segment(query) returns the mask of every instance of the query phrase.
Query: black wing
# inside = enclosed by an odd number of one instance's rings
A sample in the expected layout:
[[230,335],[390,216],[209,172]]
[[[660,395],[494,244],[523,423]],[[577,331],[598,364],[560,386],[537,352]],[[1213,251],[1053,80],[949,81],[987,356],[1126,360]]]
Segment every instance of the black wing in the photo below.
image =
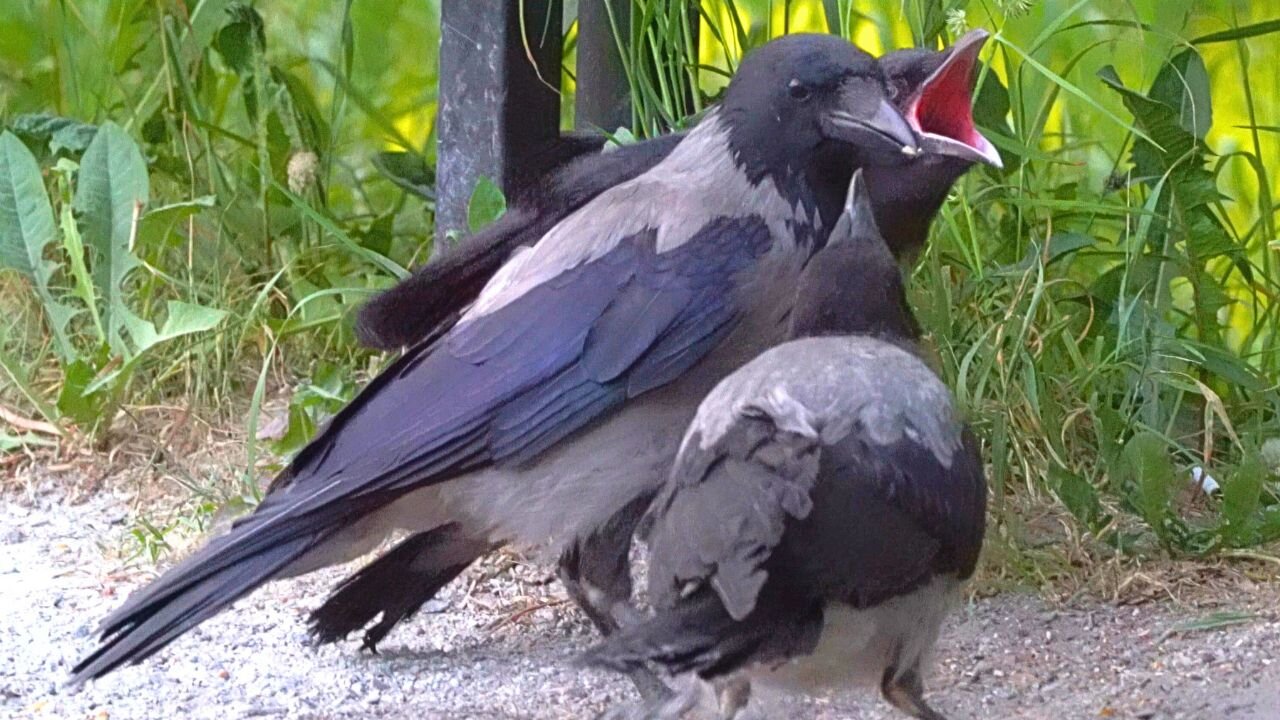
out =
[[650,596],[658,607],[671,607],[698,585],[711,584],[731,616],[739,621],[751,613],[768,574],[764,566],[781,541],[789,523],[808,517],[813,509],[812,493],[818,479],[820,455],[817,439],[779,429],[769,416],[747,412],[739,416],[733,426],[711,447],[701,448],[701,435],[694,433],[685,443],[670,483],[655,502],[650,537]]
[[977,562],[985,526],[986,484],[976,442],[966,429],[961,444],[947,465],[926,446],[906,437],[887,445],[874,442],[857,429],[837,443],[823,448],[819,478],[811,498],[816,510],[800,522],[793,523],[769,563],[768,571],[782,582],[800,585],[814,595],[860,607],[872,606],[920,587],[938,574],[969,578]]
[[[656,254],[653,230],[623,240],[603,257],[565,272],[502,307],[458,325],[439,343],[417,346],[366,387],[294,461],[252,516],[132,597],[104,622],[105,645],[74,669],[78,679],[102,675],[124,662],[137,662],[278,573],[356,519],[413,490],[489,464],[522,462],[639,393],[669,382],[697,362],[733,327],[740,311],[733,301],[737,275],[771,247],[770,233],[762,218],[750,217],[713,220],[679,248]],[[697,262],[709,254],[720,257],[716,263]]]
[[651,535],[650,594],[657,606],[673,607],[699,586],[711,587],[734,619],[742,620],[752,613],[761,594],[838,599],[862,608],[914,589],[938,573],[971,574],[980,548],[984,524],[985,484],[975,442],[966,431],[962,449],[946,464],[927,447],[905,438],[889,446],[870,441],[858,428],[834,445],[821,445],[817,438],[781,430],[768,415],[746,413],[713,446],[703,449],[694,434],[683,450],[671,483],[655,504]]
[[359,311],[356,327],[357,336],[365,346],[387,350],[437,339],[456,323],[461,314],[516,249],[533,244],[560,221],[609,188],[647,172],[677,145],[684,135],[672,134],[601,153],[592,153],[569,162],[513,204],[510,210],[488,227],[433,256],[430,262],[416,270],[411,276],[369,300]]

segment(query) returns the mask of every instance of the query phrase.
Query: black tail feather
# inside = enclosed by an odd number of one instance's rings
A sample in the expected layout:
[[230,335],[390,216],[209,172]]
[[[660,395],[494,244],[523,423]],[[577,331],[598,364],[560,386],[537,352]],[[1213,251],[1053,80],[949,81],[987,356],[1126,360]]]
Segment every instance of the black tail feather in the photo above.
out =
[[448,330],[517,248],[534,245],[554,225],[604,191],[649,170],[671,152],[684,135],[671,134],[598,154],[601,138],[564,139],[559,147],[549,149],[545,159],[531,163],[516,184],[520,187],[511,206],[503,216],[479,232],[461,239],[454,247],[434,252],[430,261],[401,282],[370,299],[359,311],[355,330],[360,341],[368,347],[389,350],[431,341]]
[[350,522],[387,503],[386,497],[373,494],[338,505],[295,516],[288,514],[285,492],[268,497],[257,511],[146,586],[134,592],[122,606],[106,618],[99,627],[103,644],[72,669],[72,684],[99,677],[123,665],[140,662],[192,628],[285,571],[293,563],[326,542]]
[[[158,651],[176,638],[274,577],[290,563],[304,555],[330,535],[329,531],[307,533],[245,554],[237,544],[239,533],[234,530],[226,536],[219,538],[148,586],[134,593],[124,605],[104,621],[101,628],[103,644],[73,668],[71,681],[76,684],[102,676],[125,664],[136,664]],[[224,561],[227,556],[237,557],[236,561]]]
[[479,293],[492,276],[519,246],[531,242],[526,227],[534,223],[534,217],[524,211],[513,209],[482,232],[465,238],[456,246],[440,254],[400,283],[370,299],[358,312],[356,331],[359,340],[368,347],[386,350],[412,345],[440,334],[455,323],[460,313]]
[[763,640],[762,634],[748,625],[734,621],[714,594],[705,591],[696,598],[660,613],[646,622],[620,631],[586,652],[580,662],[620,672],[629,672],[653,663],[673,676],[695,671],[702,677],[714,677],[737,668]]
[[381,613],[381,619],[364,633],[363,647],[375,652],[377,644],[399,623],[413,615],[473,562],[490,549],[489,544],[466,537],[455,523],[411,536],[377,559],[340,583],[324,604],[309,616],[310,632],[315,640],[322,644],[335,642],[364,627]]

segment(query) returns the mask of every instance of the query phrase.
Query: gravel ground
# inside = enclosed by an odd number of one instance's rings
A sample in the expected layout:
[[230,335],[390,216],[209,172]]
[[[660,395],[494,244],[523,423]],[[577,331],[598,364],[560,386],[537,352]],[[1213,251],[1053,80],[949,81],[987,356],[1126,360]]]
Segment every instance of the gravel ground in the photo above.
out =
[[[130,514],[123,499],[106,493],[71,507],[51,493],[32,499],[6,499],[0,510],[0,715],[28,718],[231,718],[248,717],[448,719],[455,718],[589,718],[608,707],[633,700],[629,685],[604,674],[572,668],[568,661],[591,642],[591,633],[543,570],[501,556],[488,561],[449,591],[438,605],[390,635],[378,657],[359,652],[354,643],[315,649],[307,644],[303,619],[341,574],[338,570],[271,585],[196,630],[144,665],[126,669],[79,691],[62,686],[69,666],[93,646],[92,626],[151,573],[112,557]],[[944,636],[932,688],[932,703],[953,718],[1159,718],[1265,720],[1280,719],[1280,663],[1271,662],[1280,646],[1280,590],[1275,584],[1243,593],[1229,605],[1199,608],[1152,602],[1130,607],[1089,602],[1055,608],[1031,596],[1007,594],[959,609]],[[811,701],[765,698],[769,717],[887,719],[895,716],[879,702],[851,693]]]

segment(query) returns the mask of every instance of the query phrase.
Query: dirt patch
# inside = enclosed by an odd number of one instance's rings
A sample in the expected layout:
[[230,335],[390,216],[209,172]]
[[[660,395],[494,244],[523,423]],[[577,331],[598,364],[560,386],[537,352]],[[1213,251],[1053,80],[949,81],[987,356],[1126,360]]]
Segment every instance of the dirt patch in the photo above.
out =
[[[353,718],[584,718],[634,698],[628,684],[606,674],[574,668],[569,660],[593,640],[592,632],[551,580],[549,571],[501,554],[474,569],[425,612],[387,639],[379,656],[359,652],[355,643],[316,649],[307,643],[304,618],[342,573],[337,569],[267,586],[148,661],[78,691],[63,686],[69,666],[93,646],[92,627],[133,589],[154,574],[145,564],[120,560],[114,553],[132,522],[133,504],[125,497],[104,492],[80,504],[68,504],[63,493],[45,489],[6,499],[0,513],[0,715],[37,718],[248,717]],[[1280,639],[1280,585],[1256,581],[1190,598],[1152,600],[1130,605],[1081,600],[1056,606],[1031,595],[1007,593],[958,608],[944,635],[931,688],[933,704],[952,718],[1147,718],[1269,720],[1280,717],[1280,663],[1273,662]],[[865,693],[848,692],[814,700],[764,698],[762,706],[771,718],[899,718]]]

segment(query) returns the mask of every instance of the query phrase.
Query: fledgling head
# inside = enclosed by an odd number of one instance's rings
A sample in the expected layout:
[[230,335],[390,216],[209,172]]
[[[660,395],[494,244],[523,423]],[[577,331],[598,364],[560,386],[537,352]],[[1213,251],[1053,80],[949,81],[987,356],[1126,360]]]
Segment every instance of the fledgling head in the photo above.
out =
[[1002,168],[1002,161],[994,146],[976,128],[972,114],[973,86],[978,54],[990,34],[980,29],[967,33],[952,46],[941,51],[910,49],[889,53],[880,60],[894,105],[904,113],[908,122],[921,137],[924,163],[956,161],[963,163],[961,172],[976,162]]
[[941,51],[910,49],[892,52],[879,59],[893,104],[901,111],[920,139],[921,153],[910,163],[896,169],[867,166],[866,180],[880,228],[895,256],[909,258],[918,252],[926,240],[930,223],[955,182],[976,162],[1002,168],[1000,155],[988,139],[977,130],[972,113],[974,73],[978,54],[989,35],[984,30],[973,30],[962,37],[951,47]]
[[832,35],[796,34],[776,39],[747,54],[730,84],[721,105],[720,116],[730,129],[730,146],[753,178],[769,173],[799,174],[822,152],[836,151],[848,154],[858,164],[901,165],[917,152],[917,138],[901,112],[893,106],[877,60],[844,39]]
[[796,338],[829,335],[868,335],[898,342],[913,342],[920,337],[920,329],[907,303],[905,287],[901,270],[875,223],[867,186],[859,170],[853,175],[843,211],[831,233],[825,247],[811,258],[799,280],[796,301],[792,314],[789,337]]

